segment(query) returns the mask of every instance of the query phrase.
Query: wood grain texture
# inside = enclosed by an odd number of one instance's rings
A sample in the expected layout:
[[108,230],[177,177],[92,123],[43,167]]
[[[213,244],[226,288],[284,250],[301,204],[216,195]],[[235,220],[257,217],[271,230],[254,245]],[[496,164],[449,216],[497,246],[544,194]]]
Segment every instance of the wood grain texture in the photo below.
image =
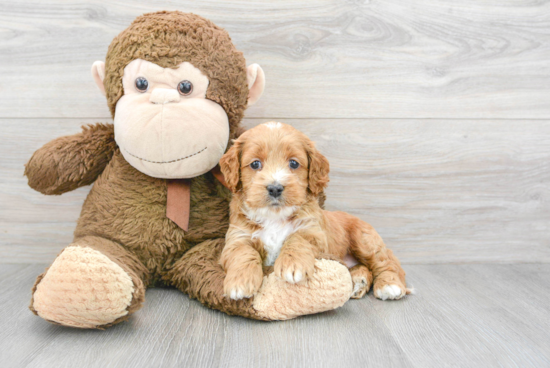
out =
[[550,302],[550,286],[546,281],[550,276],[550,265],[411,265],[406,268],[410,282],[417,288],[417,294],[396,302],[383,302],[374,298],[371,293],[364,299],[350,301],[339,310],[289,321],[268,323],[227,316],[204,307],[174,289],[152,289],[147,292],[145,306],[127,322],[103,331],[73,329],[52,325],[35,316],[26,308],[34,279],[43,269],[44,265],[0,265],[0,348],[3,366],[16,367],[162,367],[180,366],[199,367],[366,367],[478,367],[482,366],[523,367],[541,367],[550,365],[550,315],[547,307]]
[[[548,121],[528,120],[481,121],[431,120],[296,119],[284,121],[307,133],[331,162],[331,180],[327,193],[327,209],[348,211],[371,223],[404,263],[477,263],[550,262],[550,125]],[[78,132],[80,124],[95,122],[91,120],[1,119],[4,137],[0,150],[0,258],[5,262],[50,262],[60,250],[71,242],[73,230],[88,188],[54,197],[44,196],[30,189],[22,175],[24,164],[36,149],[54,137]],[[261,119],[247,119],[244,124],[249,127],[265,121]]]
[[250,63],[256,62],[263,66],[267,79],[267,87],[263,99],[247,113],[249,117],[309,118],[313,117],[332,118],[550,118],[550,3],[546,1],[466,1],[400,0],[378,1],[305,0],[261,1],[145,1],[55,0],[46,2],[18,0],[0,3],[0,117],[109,117],[105,101],[92,82],[89,70],[94,60],[103,60],[111,40],[141,13],[166,9],[193,12],[209,18],[227,30]]
[[538,295],[541,291],[545,294],[549,284],[539,279],[546,280],[550,275],[550,268],[546,265],[464,265],[408,266],[408,274],[419,291],[412,302],[401,305],[374,300],[374,310],[383,321],[407,356],[419,367],[455,366],[460,367],[513,367],[545,367],[550,365],[550,316],[547,297]]

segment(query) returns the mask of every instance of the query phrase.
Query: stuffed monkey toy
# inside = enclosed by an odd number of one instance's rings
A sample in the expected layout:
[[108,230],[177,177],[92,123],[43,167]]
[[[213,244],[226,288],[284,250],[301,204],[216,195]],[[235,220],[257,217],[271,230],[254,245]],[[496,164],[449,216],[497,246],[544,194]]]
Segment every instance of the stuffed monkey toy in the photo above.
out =
[[218,262],[228,226],[230,194],[217,165],[232,139],[238,136],[245,108],[255,102],[264,91],[264,73],[256,63],[247,68],[242,53],[237,51],[226,31],[200,16],[178,12],[158,12],[140,16],[110,44],[105,62],[93,63],[92,75],[105,96],[115,124],[100,124],[84,127],[81,133],[56,139],[36,151],[25,167],[25,173],[32,188],[46,195],[59,195],[82,186],[93,184],[83,206],[72,241],[37,280],[32,290],[31,310],[45,320],[62,325],[83,328],[104,328],[125,320],[143,305],[146,288],[161,285],[173,286],[210,307],[228,313],[261,320],[282,320],[333,309],[342,305],[349,299],[352,289],[351,277],[346,267],[333,260],[317,259],[315,276],[305,285],[291,284],[266,273],[261,289],[252,299],[232,300],[223,295],[224,272]]

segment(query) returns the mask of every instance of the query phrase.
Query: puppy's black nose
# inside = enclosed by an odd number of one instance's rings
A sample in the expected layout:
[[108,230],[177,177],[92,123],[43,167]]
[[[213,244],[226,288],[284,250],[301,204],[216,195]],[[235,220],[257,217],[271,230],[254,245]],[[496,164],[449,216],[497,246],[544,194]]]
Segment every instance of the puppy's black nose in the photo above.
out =
[[267,186],[267,190],[269,194],[272,198],[279,198],[285,188],[280,184],[276,184],[278,185],[269,185]]

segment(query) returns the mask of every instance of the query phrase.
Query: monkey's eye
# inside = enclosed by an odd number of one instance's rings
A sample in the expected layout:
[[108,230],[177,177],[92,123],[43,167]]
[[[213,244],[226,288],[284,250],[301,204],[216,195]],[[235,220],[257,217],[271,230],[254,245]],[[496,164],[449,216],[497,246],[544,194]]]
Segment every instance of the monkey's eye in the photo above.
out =
[[182,95],[188,95],[192,92],[193,88],[193,86],[191,82],[187,80],[184,80],[179,83],[177,88],[179,93]]
[[250,168],[254,170],[258,170],[261,169],[262,165],[260,161],[259,160],[255,160],[257,161],[253,161],[250,165]]
[[135,85],[136,89],[140,92],[146,92],[148,88],[148,82],[146,78],[142,77],[138,77],[135,81]]
[[297,161],[293,160],[290,160],[289,163],[289,167],[292,169],[297,169],[300,165]]

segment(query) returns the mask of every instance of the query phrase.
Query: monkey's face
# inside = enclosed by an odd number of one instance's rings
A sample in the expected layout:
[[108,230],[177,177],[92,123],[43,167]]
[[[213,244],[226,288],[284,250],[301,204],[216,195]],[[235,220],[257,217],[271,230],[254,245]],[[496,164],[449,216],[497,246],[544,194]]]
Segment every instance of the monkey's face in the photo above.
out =
[[236,134],[245,109],[259,99],[264,89],[265,79],[262,69],[255,63],[247,67],[243,54],[235,49],[227,32],[206,19],[193,14],[174,11],[151,13],[140,16],[114,39],[109,47],[106,62],[96,61],[92,67],[92,75],[98,87],[106,97],[115,124],[115,139],[125,159],[138,170],[150,176],[161,178],[192,178],[205,173],[215,167],[224,153],[230,137]]
[[138,170],[150,176],[161,178],[191,178],[206,173],[214,167],[224,153],[229,140],[229,129],[228,116],[221,106],[206,98],[209,80],[201,71],[188,62],[181,63],[177,69],[163,68],[153,63],[136,58],[124,68],[123,82],[124,94],[117,102],[114,120],[115,138],[125,159]]

